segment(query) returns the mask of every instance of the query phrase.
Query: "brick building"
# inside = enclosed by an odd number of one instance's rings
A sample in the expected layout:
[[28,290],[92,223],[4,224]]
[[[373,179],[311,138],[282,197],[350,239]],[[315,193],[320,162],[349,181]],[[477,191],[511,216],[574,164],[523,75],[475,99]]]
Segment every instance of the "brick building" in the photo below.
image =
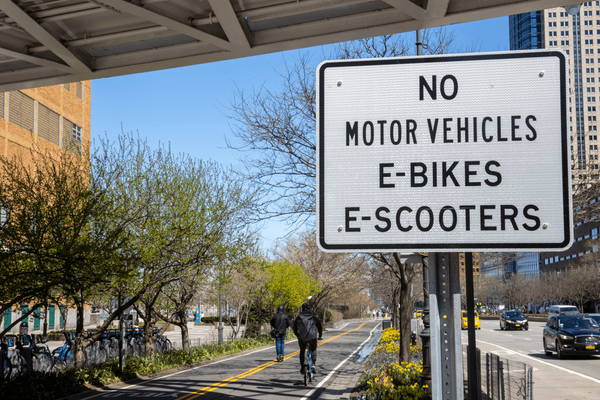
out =
[[[76,152],[84,145],[89,146],[91,123],[91,81],[86,81],[60,85],[0,93],[0,154],[9,157],[18,154],[29,157],[28,151],[34,144],[42,151],[59,151],[63,149]],[[65,325],[57,305],[49,305],[46,319],[49,330],[60,329]],[[2,317],[3,322],[0,326],[2,331],[31,306],[23,303],[19,310],[7,310]],[[43,322],[39,316],[42,310],[37,310],[34,317],[29,318],[29,331],[41,329]],[[74,324],[74,311],[67,316],[66,327]],[[15,334],[19,329],[18,324],[11,331]]]

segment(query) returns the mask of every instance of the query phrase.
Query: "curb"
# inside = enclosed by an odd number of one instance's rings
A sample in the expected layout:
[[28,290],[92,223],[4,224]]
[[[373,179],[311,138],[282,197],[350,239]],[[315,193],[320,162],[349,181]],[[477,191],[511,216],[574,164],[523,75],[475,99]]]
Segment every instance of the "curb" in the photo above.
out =
[[321,393],[317,398],[320,400],[331,400],[348,399],[361,376],[363,372],[363,363],[349,363],[341,370],[340,370],[332,382]]
[[[364,361],[360,363],[349,360],[343,368],[339,370],[328,386],[320,393],[316,399],[321,400],[333,400],[348,399],[355,387],[357,382],[363,374]],[[343,323],[362,321],[366,322],[377,321],[369,318],[364,319],[348,320]]]

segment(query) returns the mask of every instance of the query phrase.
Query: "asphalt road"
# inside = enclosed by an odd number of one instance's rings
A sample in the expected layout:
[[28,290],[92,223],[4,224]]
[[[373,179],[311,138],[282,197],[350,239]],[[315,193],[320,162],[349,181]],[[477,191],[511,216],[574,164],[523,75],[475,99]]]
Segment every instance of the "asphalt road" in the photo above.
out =
[[[526,363],[533,367],[533,399],[548,400],[600,400],[600,356],[580,357],[569,357],[564,360],[558,360],[555,353],[550,357],[544,354],[542,342],[542,333],[545,323],[539,322],[530,322],[528,331],[521,330],[500,331],[498,320],[481,320],[481,330],[476,331],[477,346],[481,351],[483,357],[485,352],[490,352],[505,358]],[[462,344],[467,343],[467,333],[463,330],[462,337]],[[482,373],[485,373],[485,358],[482,364]]]
[[276,355],[274,346],[219,360],[211,363],[136,384],[89,395],[85,399],[101,399],[105,398],[118,399],[174,399],[189,400],[198,398],[207,399],[314,399],[330,384],[336,373],[345,367],[347,362],[354,362],[358,349],[373,339],[372,333],[379,323],[374,321],[365,323],[351,323],[338,329],[325,332],[317,350],[317,373],[312,383],[304,386],[301,375],[298,354],[299,347],[296,340],[290,341],[285,346],[285,361],[279,363],[274,361]]

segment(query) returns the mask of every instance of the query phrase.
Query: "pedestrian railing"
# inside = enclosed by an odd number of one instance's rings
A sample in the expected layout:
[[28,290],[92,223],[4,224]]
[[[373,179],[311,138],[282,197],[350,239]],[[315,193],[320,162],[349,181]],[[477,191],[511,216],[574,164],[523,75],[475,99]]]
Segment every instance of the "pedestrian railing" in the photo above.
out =
[[[476,370],[477,378],[480,383],[479,387],[480,391],[475,398],[481,400],[533,400],[533,370],[531,366],[523,362],[506,359],[492,353],[486,353],[484,359],[477,348],[477,363]],[[467,395],[467,370],[467,346],[463,346],[463,368],[465,380],[465,398],[469,398]],[[482,365],[485,365],[485,371],[482,371]]]

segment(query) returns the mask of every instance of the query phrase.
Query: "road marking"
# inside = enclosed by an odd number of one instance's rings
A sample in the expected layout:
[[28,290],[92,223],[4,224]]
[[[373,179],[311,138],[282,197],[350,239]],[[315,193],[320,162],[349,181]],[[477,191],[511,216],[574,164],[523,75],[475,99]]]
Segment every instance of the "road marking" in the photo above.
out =
[[377,324],[370,333],[369,337],[354,350],[354,352],[336,366],[324,379],[320,381],[318,385],[316,386],[304,397],[300,400],[305,400],[309,399],[316,390],[320,387],[327,381],[328,381],[331,376],[345,363],[365,345],[370,339],[374,330],[378,328],[380,324]]
[[479,340],[478,341],[485,344],[497,347],[506,351],[513,352],[521,356],[546,365],[551,366],[558,369],[569,373],[575,375],[579,376],[592,381],[596,383],[600,384],[600,380],[588,376],[568,369],[563,367],[558,366],[554,364],[546,362],[530,356],[517,351],[510,350],[501,346],[491,343]]
[[[181,400],[190,400],[225,386],[242,378],[250,376],[278,363],[275,360],[256,367],[232,377],[225,379],[221,381],[205,387],[194,392],[189,393],[177,399]],[[358,330],[363,327],[366,323],[362,323],[356,328],[340,334],[326,340],[322,341],[316,345],[320,346],[347,334]],[[284,361],[296,356],[301,352],[299,350],[284,357]]]

